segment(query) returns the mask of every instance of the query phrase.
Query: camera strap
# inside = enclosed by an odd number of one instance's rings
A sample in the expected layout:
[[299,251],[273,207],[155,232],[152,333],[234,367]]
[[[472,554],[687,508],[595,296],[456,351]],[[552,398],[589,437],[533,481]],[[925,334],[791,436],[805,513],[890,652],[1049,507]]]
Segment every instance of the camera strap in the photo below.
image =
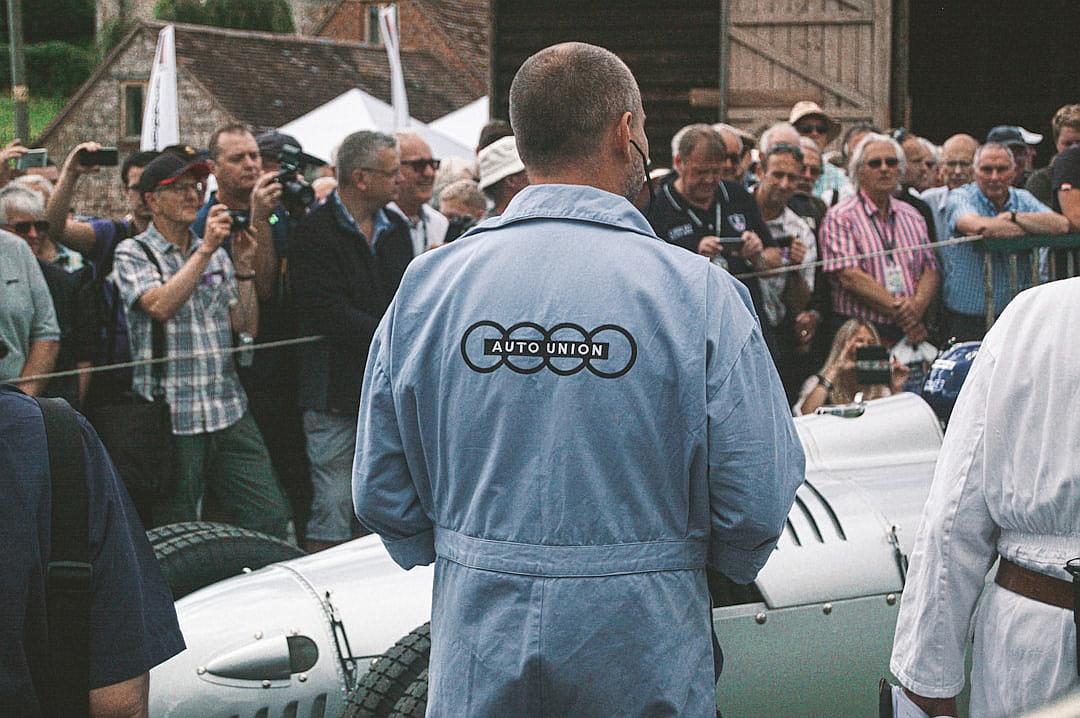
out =
[[[163,359],[166,355],[166,332],[164,324],[156,320],[152,320],[152,359]],[[164,386],[167,368],[166,363],[161,361],[151,364],[151,375],[153,382],[152,396],[155,400],[164,399],[166,395]],[[163,285],[166,281],[160,264],[156,256],[147,243],[142,240],[135,240],[155,268]]]

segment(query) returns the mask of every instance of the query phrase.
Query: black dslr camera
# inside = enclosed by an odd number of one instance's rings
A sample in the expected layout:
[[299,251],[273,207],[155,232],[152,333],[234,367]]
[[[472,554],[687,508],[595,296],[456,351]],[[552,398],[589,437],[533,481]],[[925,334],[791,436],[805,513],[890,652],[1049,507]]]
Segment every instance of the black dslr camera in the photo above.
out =
[[301,177],[305,166],[305,160],[299,147],[286,143],[278,156],[279,166],[279,171],[274,181],[282,185],[282,203],[288,213],[295,219],[302,219],[315,199],[315,193],[310,184]]

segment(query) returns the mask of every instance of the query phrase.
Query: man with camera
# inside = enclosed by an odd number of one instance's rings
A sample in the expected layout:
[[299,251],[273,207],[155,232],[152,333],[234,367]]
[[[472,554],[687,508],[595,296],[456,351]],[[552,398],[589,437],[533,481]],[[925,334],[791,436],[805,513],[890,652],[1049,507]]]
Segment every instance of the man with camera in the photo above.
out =
[[[259,309],[254,290],[256,246],[252,233],[233,231],[228,208],[220,203],[210,208],[203,238],[192,230],[209,172],[208,164],[165,152],[144,168],[137,186],[153,218],[144,233],[123,242],[116,250],[114,278],[126,309],[133,358],[142,362],[151,358],[153,325],[160,322],[164,329],[167,364],[160,385],[148,363],[135,367],[133,390],[149,400],[161,389],[169,405],[177,458],[177,486],[159,504],[154,516],[158,524],[197,520],[199,500],[208,492],[229,523],[283,537],[288,516],[285,500],[275,479],[265,444],[251,415],[230,354],[234,334],[253,336],[258,333]],[[231,238],[232,260],[222,247]]]
[[385,207],[396,196],[401,175],[397,143],[393,136],[364,130],[347,136],[336,153],[339,188],[300,222],[289,246],[290,280],[302,334],[324,335],[324,341],[301,346],[299,392],[313,492],[311,516],[306,529],[306,548],[313,552],[353,538],[354,532],[350,491],[350,476],[356,437],[356,420],[364,366],[372,336],[414,254],[408,223],[398,214]]
[[[294,208],[298,216],[294,219],[286,210],[286,187],[282,182],[296,181],[296,177],[282,171],[281,158],[288,155],[288,147],[293,147],[299,161],[299,143],[288,135],[272,131],[255,136],[243,125],[227,125],[214,132],[209,143],[210,166],[219,187],[206,200],[194,225],[195,234],[201,233],[210,210],[218,202],[230,209],[234,230],[254,238],[259,252],[255,266],[255,284],[259,301],[259,335],[256,345],[297,337],[295,322],[284,291],[287,245],[296,220],[306,212],[306,205]],[[297,406],[297,359],[293,346],[257,350],[240,362],[239,377],[248,399],[250,411],[269,450],[273,466],[289,498],[293,513],[299,520],[306,517],[310,500],[310,486],[299,410]],[[227,239],[223,247],[231,254],[231,243]]]
[[[63,163],[59,180],[47,205],[45,218],[49,225],[49,236],[53,241],[80,252],[93,265],[94,281],[100,288],[100,309],[93,363],[98,366],[129,362],[131,358],[124,310],[117,298],[115,285],[108,278],[112,270],[115,249],[122,241],[145,231],[150,221],[150,213],[136,187],[143,168],[160,153],[153,151],[139,151],[128,156],[120,166],[119,174],[128,212],[120,219],[97,218],[85,219],[69,213],[80,178],[119,164],[119,158],[114,148],[106,148],[93,141],[80,143],[72,149]],[[112,403],[131,388],[131,372],[129,368],[96,373],[91,376],[84,406],[91,407]]]

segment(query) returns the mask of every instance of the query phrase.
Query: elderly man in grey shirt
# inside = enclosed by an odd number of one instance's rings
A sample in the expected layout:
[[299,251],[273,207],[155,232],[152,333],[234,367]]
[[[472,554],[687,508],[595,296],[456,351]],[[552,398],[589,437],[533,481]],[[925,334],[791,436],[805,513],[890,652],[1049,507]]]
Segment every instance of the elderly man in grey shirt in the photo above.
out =
[[[60,333],[49,291],[35,257],[28,244],[18,236],[5,231],[0,231],[0,326],[0,382],[47,373],[52,370],[59,350]],[[20,389],[30,395],[37,395],[45,388],[46,381],[19,382]],[[7,224],[7,218],[0,216],[0,224]]]

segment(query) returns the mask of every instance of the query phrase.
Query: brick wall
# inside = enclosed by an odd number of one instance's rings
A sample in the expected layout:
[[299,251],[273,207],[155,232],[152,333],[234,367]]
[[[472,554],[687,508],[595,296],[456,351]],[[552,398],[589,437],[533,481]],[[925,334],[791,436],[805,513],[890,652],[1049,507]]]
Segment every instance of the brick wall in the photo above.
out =
[[[70,150],[81,141],[95,140],[105,145],[119,147],[121,162],[138,149],[139,139],[122,137],[124,130],[121,105],[124,81],[147,81],[156,45],[156,36],[148,31],[137,35],[125,49],[71,109],[45,141],[49,154],[60,164]],[[198,147],[205,147],[214,128],[235,120],[214,104],[201,85],[193,81],[181,65],[178,80],[178,94],[181,139]],[[75,212],[102,217],[119,217],[126,213],[126,205],[117,168],[104,168],[96,175],[84,176],[80,181],[73,204]]]
[[[127,21],[146,20],[153,20],[156,0],[96,0],[96,26],[99,32],[104,24],[121,16]],[[312,34],[336,5],[336,0],[288,0],[292,13],[295,28],[299,34]]]

